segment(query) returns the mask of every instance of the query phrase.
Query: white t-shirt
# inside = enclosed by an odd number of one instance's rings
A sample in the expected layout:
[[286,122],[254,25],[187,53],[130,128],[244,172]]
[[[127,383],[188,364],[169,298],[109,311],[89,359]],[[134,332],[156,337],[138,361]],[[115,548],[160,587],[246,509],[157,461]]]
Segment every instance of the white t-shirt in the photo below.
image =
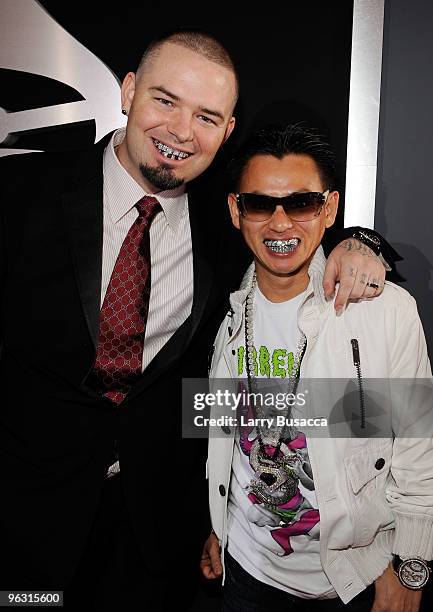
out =
[[[245,570],[257,579],[267,584],[303,598],[328,598],[338,596],[324,573],[320,560],[319,536],[320,532],[319,515],[312,474],[304,433],[294,430],[284,441],[290,450],[296,452],[299,458],[297,473],[299,479],[294,496],[273,510],[268,509],[251,490],[251,482],[257,477],[250,463],[250,452],[257,435],[256,428],[239,426],[234,449],[228,509],[228,551]],[[278,382],[277,391],[287,392],[289,382],[287,378],[291,373],[301,334],[297,322],[298,309],[305,296],[305,292],[288,301],[281,303],[270,302],[256,286],[254,301],[254,356],[257,376],[271,378]],[[244,333],[240,333],[235,358],[239,377],[246,380]],[[301,408],[293,406],[291,416],[299,416]]]

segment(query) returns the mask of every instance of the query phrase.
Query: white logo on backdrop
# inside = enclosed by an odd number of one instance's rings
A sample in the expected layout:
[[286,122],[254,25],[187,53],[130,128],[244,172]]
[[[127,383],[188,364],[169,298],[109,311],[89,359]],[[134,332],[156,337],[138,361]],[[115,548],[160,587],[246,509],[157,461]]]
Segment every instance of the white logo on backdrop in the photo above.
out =
[[[125,124],[125,119],[120,113],[120,87],[117,78],[106,65],[58,24],[36,0],[2,0],[0,12],[0,67],[51,78],[72,87],[82,95],[85,100],[13,112],[0,107],[0,143],[6,143],[9,136],[44,128],[65,125],[83,121],[94,120],[96,127],[95,142],[99,141],[105,134]],[[22,149],[0,148],[0,156],[26,152]]]

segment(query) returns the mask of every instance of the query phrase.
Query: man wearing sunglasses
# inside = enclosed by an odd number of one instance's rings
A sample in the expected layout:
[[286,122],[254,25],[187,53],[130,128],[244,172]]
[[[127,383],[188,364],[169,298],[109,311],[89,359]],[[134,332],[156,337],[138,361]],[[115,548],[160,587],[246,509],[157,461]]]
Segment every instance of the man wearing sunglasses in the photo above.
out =
[[[310,414],[307,400],[297,395],[299,379],[323,379],[323,393],[316,402],[320,414],[327,413],[329,386],[332,392],[339,380],[358,379],[354,408],[364,429],[371,405],[363,390],[369,379],[422,378],[431,386],[431,371],[422,328],[413,298],[402,288],[387,282],[380,298],[352,304],[340,315],[324,295],[322,283],[326,260],[321,245],[325,229],[334,224],[340,195],[334,189],[334,155],[328,144],[313,130],[301,124],[260,129],[247,141],[231,165],[235,189],[228,197],[231,218],[255,258],[238,291],[230,295],[231,308],[217,336],[210,374],[212,379],[230,379],[238,392],[257,393],[270,378],[280,394],[297,399],[283,413],[276,404],[266,412],[263,403],[244,402],[235,422],[210,433],[208,467],[213,532],[205,544],[201,565],[205,578],[217,578],[224,567],[223,612],[283,610],[415,611],[431,609],[431,561],[433,557],[433,448],[431,430],[423,438],[385,437],[310,436],[299,424],[277,422],[274,415],[304,417]],[[414,414],[416,398],[413,394],[410,412]],[[403,415],[410,413],[406,403]]]
[[262,194],[250,193],[246,193],[236,194],[238,208],[242,211],[242,215],[252,221],[268,221],[273,215],[277,206],[282,206],[285,212],[293,221],[300,222],[308,221],[313,219],[319,215],[326,200],[329,194],[329,188],[323,192],[307,192],[293,193],[289,195],[281,197],[275,197]]

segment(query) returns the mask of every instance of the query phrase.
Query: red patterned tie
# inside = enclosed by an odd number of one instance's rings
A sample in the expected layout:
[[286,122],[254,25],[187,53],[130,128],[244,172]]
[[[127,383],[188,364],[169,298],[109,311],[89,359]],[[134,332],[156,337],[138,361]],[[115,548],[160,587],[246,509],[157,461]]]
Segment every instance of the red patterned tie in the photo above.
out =
[[96,359],[93,373],[103,394],[117,404],[121,403],[142,372],[142,359],[150,293],[150,248],[149,229],[153,219],[161,208],[159,202],[153,197],[145,196],[136,205],[139,215],[131,227],[122,244],[105,296],[100,315],[100,332]]

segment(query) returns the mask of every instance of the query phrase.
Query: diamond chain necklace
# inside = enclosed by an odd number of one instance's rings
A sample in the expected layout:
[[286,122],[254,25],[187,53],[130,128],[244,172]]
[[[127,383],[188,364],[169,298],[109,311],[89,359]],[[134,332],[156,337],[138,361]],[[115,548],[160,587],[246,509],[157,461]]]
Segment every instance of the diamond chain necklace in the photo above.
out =
[[[274,434],[270,433],[268,428],[265,434],[264,429],[261,425],[256,425],[257,437],[250,451],[250,464],[257,477],[251,481],[251,491],[264,503],[270,508],[274,509],[285,503],[295,495],[298,483],[298,479],[296,467],[299,461],[297,453],[290,450],[283,441],[286,436],[287,424],[277,428]],[[258,388],[257,380],[254,374],[254,360],[253,356],[254,340],[254,298],[257,282],[256,272],[254,273],[252,286],[246,298],[245,311],[245,347],[246,367],[249,395],[257,394]],[[300,364],[306,347],[306,338],[302,331],[297,351],[289,377],[287,393],[295,395],[299,379]],[[254,411],[259,420],[265,418],[261,405],[254,402]],[[289,405],[284,416],[285,423],[289,409]],[[269,448],[274,451],[269,453]]]

